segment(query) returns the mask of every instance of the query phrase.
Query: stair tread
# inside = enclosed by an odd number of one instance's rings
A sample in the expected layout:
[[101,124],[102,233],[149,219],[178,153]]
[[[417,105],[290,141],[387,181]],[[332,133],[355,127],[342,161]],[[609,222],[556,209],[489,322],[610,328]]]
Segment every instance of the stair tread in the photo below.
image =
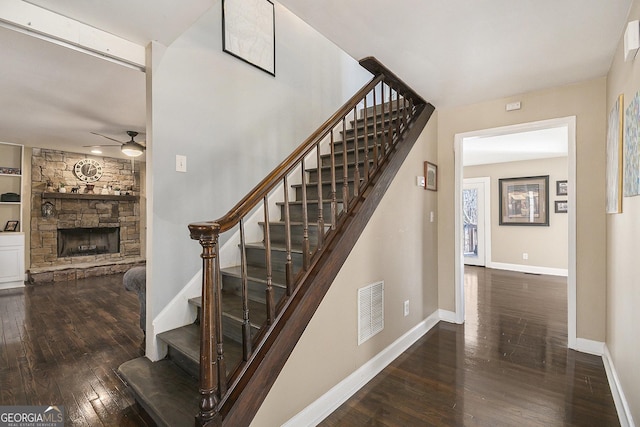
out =
[[[227,292],[222,291],[222,298],[223,314],[231,317],[239,321],[242,321],[242,301],[240,296]],[[266,319],[266,311],[265,304],[257,301],[249,300],[249,310],[250,322],[254,328],[260,329]],[[190,298],[189,302],[198,307],[202,307],[202,297]]]
[[[245,246],[246,248],[261,249],[265,249],[264,242],[253,242],[251,243],[246,243]],[[271,243],[271,250],[274,251],[286,252],[286,248],[284,244]],[[296,253],[302,254],[302,248],[297,245],[292,245],[291,252]]]
[[199,338],[200,332],[199,325],[195,324],[190,324],[185,326],[184,326],[160,333],[156,337],[172,347],[176,349],[193,361],[198,362],[199,360]]
[[[291,205],[302,205],[302,200],[290,200],[288,203]],[[307,199],[307,204],[313,204],[317,205],[318,203],[318,199]],[[331,204],[331,200],[323,199],[323,204]],[[276,205],[280,206],[284,206],[286,202],[276,202]],[[337,204],[341,205],[342,203],[341,201],[337,201]]]
[[[158,334],[157,338],[174,348],[197,364],[199,363],[200,355],[200,326],[194,323],[177,328]],[[227,370],[236,366],[242,358],[242,348],[240,344],[232,340],[224,340],[225,357]]]
[[[266,268],[248,265],[247,268],[247,275],[250,280],[266,284]],[[286,288],[286,275],[284,272],[272,271],[272,285],[275,287]],[[225,274],[241,278],[242,274],[241,266],[234,266],[221,269],[222,274]]]
[[142,405],[158,425],[174,426],[179,425],[193,425],[193,421],[199,410],[199,385],[197,380],[187,374],[170,360],[166,359],[156,362],[152,362],[144,356],[124,363],[118,368],[118,372],[125,382],[134,392]]
[[[269,221],[269,224],[275,226],[284,226],[286,222],[282,221],[275,220],[273,221]],[[303,226],[305,222],[301,221],[290,221],[290,225],[293,226]],[[313,228],[311,227],[317,228],[318,224],[317,221],[312,222],[308,220],[307,224],[309,228]],[[259,225],[263,226],[265,221],[261,221],[260,220]],[[330,227],[330,225],[325,224],[325,228]]]
[[[308,186],[317,186],[318,182],[316,181],[310,181],[305,183]],[[343,177],[342,177],[338,180],[336,176],[336,185],[343,185],[344,181]],[[329,180],[327,181],[323,181],[322,184],[324,186],[329,186],[333,183]],[[291,187],[294,188],[301,188],[303,184],[292,184]],[[353,177],[349,176],[347,180],[348,183],[353,183],[354,181]],[[360,178],[360,182],[361,181],[365,180],[362,178]]]

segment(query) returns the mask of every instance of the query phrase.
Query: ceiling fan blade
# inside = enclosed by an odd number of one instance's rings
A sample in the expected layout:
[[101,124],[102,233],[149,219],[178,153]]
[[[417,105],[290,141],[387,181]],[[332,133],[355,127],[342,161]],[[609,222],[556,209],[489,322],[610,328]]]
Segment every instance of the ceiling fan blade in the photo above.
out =
[[84,148],[103,147],[117,147],[123,145],[121,144],[96,144],[92,145],[86,145],[82,147]]
[[109,137],[95,132],[89,132],[92,134],[103,137],[104,138],[117,142],[120,144],[123,144],[123,142],[118,140],[114,138]]

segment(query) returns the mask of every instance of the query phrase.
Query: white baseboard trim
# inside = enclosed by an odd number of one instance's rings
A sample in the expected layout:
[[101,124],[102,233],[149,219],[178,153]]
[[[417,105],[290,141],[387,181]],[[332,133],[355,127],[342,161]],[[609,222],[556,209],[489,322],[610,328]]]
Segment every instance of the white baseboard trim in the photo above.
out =
[[0,290],[10,289],[17,288],[21,288],[25,287],[25,282],[20,280],[18,281],[0,283]]
[[517,264],[501,263],[495,262],[491,262],[487,267],[489,268],[527,273],[559,276],[568,277],[568,269],[553,268],[536,266]]
[[605,343],[604,348],[603,361],[606,373],[616,408],[621,426],[624,427],[635,427],[634,421],[631,412],[628,402],[625,396],[610,353]]
[[309,426],[316,426],[367,383],[420,338],[437,324],[440,319],[438,310],[436,311],[375,356],[354,372],[285,423],[282,427]]
[[439,319],[446,322],[451,323],[458,323],[456,320],[456,313],[452,311],[440,309],[437,312]]
[[582,338],[576,338],[576,345],[574,349],[581,352],[599,356],[603,356],[604,354],[605,346],[604,342],[595,341]]

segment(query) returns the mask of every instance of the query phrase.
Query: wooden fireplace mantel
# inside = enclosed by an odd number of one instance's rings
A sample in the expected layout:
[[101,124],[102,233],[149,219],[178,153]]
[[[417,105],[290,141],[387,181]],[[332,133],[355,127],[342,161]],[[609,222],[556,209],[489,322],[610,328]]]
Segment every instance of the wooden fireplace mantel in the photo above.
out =
[[88,200],[105,200],[128,201],[135,201],[139,200],[139,196],[129,195],[116,195],[110,194],[106,195],[100,194],[74,193],[45,192],[44,192],[42,194],[42,199],[65,199]]

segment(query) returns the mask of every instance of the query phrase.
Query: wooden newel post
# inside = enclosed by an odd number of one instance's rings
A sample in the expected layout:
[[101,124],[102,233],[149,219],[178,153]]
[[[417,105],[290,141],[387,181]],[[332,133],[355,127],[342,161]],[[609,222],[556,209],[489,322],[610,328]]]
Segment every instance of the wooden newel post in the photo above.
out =
[[202,277],[202,299],[200,333],[200,391],[199,413],[196,417],[195,426],[209,426],[220,425],[220,415],[217,411],[221,396],[220,382],[226,381],[225,374],[220,378],[220,364],[224,370],[224,361],[222,353],[221,324],[218,320],[221,315],[220,304],[220,293],[218,251],[218,239],[220,227],[215,223],[197,223],[189,225],[191,238],[199,241],[202,247],[203,272]]

